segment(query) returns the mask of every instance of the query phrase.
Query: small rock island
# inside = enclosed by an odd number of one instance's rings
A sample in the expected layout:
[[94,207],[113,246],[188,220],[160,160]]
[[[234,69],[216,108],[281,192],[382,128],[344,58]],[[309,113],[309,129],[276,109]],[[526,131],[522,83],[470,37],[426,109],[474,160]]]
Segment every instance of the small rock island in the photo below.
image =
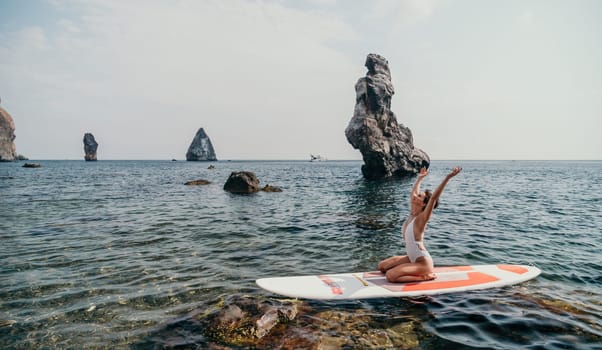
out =
[[216,154],[210,139],[202,126],[197,132],[191,144],[190,145],[186,154],[186,161],[217,161]]
[[255,174],[255,173],[247,171],[241,171],[237,172],[232,172],[224,185],[223,189],[231,193],[238,194],[250,194],[255,193],[260,191],[269,192],[282,192],[281,188],[269,185],[269,184],[262,188],[259,185],[260,181]]
[[356,94],[356,103],[353,116],[344,132],[348,141],[355,149],[359,149],[363,157],[364,163],[361,170],[365,179],[375,180],[398,176],[405,176],[418,173],[423,166],[429,167],[430,157],[422,150],[414,147],[412,132],[408,127],[398,123],[395,115],[390,109],[392,96],[394,92],[387,59],[376,54],[368,54],[365,64],[368,70],[366,76],[359,79],[355,86]]
[[84,145],[85,159],[87,161],[97,161],[97,152],[98,144],[95,139],[92,133],[85,133],[83,141]]

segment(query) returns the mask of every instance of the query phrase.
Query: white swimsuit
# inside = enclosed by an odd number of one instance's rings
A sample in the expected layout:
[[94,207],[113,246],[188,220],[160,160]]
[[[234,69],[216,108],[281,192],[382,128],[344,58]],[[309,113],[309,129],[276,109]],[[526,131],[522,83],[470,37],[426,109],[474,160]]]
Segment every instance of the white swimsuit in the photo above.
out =
[[422,241],[416,241],[414,234],[414,217],[408,224],[404,233],[403,234],[407,255],[412,263],[414,263],[418,257],[428,257],[432,259],[428,251],[425,249]]

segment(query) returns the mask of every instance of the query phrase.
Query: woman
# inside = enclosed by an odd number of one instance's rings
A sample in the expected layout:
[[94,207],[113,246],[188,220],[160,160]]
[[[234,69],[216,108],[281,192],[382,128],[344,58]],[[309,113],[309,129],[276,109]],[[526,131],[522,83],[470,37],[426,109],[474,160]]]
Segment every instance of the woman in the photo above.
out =
[[423,239],[426,226],[432,214],[433,209],[437,207],[439,198],[449,180],[458,174],[463,169],[460,167],[455,167],[444,179],[434,192],[428,190],[424,192],[420,192],[421,181],[428,175],[427,169],[423,167],[420,172],[411,192],[410,205],[410,214],[402,226],[402,232],[406,248],[407,255],[401,256],[394,256],[381,261],[378,265],[378,269],[385,274],[389,282],[400,283],[430,280],[436,277],[433,271],[434,265],[433,260],[423,243]]

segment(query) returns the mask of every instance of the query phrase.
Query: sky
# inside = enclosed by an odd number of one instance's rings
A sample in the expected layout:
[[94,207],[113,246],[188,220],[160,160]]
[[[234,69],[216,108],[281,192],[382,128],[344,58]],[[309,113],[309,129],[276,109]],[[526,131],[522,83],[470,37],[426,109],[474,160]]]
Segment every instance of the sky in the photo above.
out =
[[203,126],[214,146],[218,159],[308,159],[312,153],[330,159],[361,159],[361,154],[347,142],[344,133],[355,106],[355,83],[367,73],[364,65],[367,54],[376,52],[388,60],[395,92],[391,106],[399,122],[412,130],[415,146],[427,152],[432,160],[570,159],[579,160],[602,160],[602,0],[371,0],[290,0],[286,1],[204,0],[87,0],[0,0],[0,105],[14,118],[17,152],[33,159],[83,159],[83,134],[91,131],[99,144],[98,159],[183,159],[196,131]]

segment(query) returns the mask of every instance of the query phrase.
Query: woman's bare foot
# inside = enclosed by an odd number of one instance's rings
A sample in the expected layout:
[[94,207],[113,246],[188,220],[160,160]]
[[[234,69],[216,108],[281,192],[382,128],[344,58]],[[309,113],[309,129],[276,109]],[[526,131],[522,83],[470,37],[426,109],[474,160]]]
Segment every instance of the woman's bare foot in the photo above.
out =
[[424,278],[424,281],[433,280],[437,278],[435,277],[437,277],[435,273],[431,273],[427,274],[421,276]]

